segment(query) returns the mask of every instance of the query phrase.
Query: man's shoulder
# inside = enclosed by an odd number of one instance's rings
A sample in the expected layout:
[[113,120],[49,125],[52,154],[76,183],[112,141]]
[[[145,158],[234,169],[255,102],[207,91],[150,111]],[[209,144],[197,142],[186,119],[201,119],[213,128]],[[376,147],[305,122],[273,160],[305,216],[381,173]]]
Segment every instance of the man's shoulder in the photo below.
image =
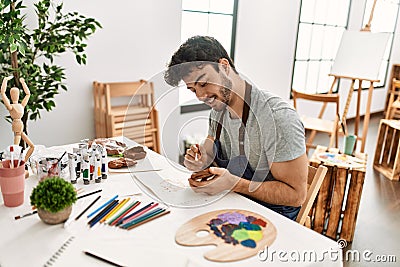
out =
[[252,94],[252,101],[251,105],[255,110],[255,111],[259,110],[263,110],[266,108],[268,108],[273,112],[277,111],[281,109],[293,109],[292,105],[290,103],[279,96],[266,90],[262,90],[254,86],[253,85]]

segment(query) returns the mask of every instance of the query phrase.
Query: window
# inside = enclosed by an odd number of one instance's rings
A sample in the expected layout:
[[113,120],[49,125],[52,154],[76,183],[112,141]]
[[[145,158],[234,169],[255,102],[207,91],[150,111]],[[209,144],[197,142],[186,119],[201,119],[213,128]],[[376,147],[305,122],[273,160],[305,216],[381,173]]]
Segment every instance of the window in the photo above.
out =
[[[238,0],[182,0],[182,14],[181,39],[182,43],[192,36],[199,35],[205,35],[212,36],[218,40],[230,54],[231,58],[234,58],[236,24]],[[179,101],[180,105],[188,105],[200,103],[191,91],[179,88]],[[185,108],[186,112],[190,112],[189,109]]]
[[329,90],[333,81],[333,77],[328,76],[339,46],[342,35],[347,27],[349,10],[351,0],[326,0],[322,1],[312,0],[302,0],[301,5],[297,39],[292,83],[292,87],[301,92],[312,93],[324,93]]
[[[384,87],[387,75],[389,65],[389,61],[393,43],[393,38],[396,27],[396,25],[400,2],[399,0],[378,0],[376,4],[371,25],[371,32],[385,32],[390,33],[390,38],[382,61],[381,68],[379,74],[379,78],[380,82],[374,84],[375,88],[378,87]],[[367,24],[369,19],[374,0],[367,0],[365,8],[364,13],[363,25]],[[369,87],[369,83],[365,82],[366,83],[361,85],[364,89]]]

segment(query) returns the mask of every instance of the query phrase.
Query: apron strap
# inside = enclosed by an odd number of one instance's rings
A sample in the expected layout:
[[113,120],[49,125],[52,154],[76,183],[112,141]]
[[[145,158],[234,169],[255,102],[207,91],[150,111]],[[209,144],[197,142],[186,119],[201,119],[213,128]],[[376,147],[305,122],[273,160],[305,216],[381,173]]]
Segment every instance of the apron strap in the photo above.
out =
[[[245,129],[248,118],[250,108],[251,98],[251,85],[245,81],[245,93],[243,109],[242,116],[242,123],[239,129],[239,151],[241,155],[245,155],[244,147],[244,143]],[[216,135],[216,140],[219,140],[221,135],[223,120],[224,115],[226,111],[226,109],[224,109],[221,115],[217,126]]]
[[220,138],[222,128],[223,120],[224,115],[226,111],[226,110],[225,108],[222,112],[222,113],[218,122],[217,123],[216,138],[216,140],[219,140]]
[[251,85],[246,82],[245,94],[244,101],[242,116],[242,123],[239,129],[239,149],[240,155],[245,155],[244,145],[245,129],[247,122],[249,114],[251,99]]

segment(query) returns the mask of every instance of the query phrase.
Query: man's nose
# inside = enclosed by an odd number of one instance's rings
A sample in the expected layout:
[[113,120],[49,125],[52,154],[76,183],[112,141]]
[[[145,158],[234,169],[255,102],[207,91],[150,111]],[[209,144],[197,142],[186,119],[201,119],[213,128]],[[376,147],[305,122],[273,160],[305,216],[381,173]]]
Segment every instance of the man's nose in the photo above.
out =
[[207,99],[207,94],[203,92],[199,92],[199,90],[197,90],[196,93],[196,97],[201,101],[203,101]]

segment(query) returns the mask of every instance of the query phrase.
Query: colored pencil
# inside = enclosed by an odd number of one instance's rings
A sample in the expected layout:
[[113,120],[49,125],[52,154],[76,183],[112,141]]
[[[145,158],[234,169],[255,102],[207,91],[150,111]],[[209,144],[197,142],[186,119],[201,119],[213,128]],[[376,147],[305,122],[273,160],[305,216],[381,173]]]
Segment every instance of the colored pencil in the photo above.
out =
[[113,266],[122,267],[124,266],[122,265],[121,265],[112,261],[109,260],[97,255],[87,251],[83,251],[85,254],[99,260],[109,264]]
[[95,200],[86,207],[75,219],[76,220],[77,220],[90,208],[102,197],[100,196],[98,196]]
[[117,205],[118,205],[119,201],[118,200],[114,200],[109,206],[108,205],[106,210],[105,208],[105,211],[100,214],[98,215],[100,216],[96,216],[94,220],[90,223],[90,227],[92,227],[98,222],[105,216]]
[[101,216],[103,216],[106,211],[116,202],[118,202],[118,200],[114,200],[105,207],[95,216],[87,223],[90,224],[96,220]]
[[133,220],[143,214],[152,209],[158,205],[158,203],[153,203],[155,204],[152,204],[148,207],[147,208],[142,210],[139,212],[138,212],[130,217],[122,221],[124,222],[121,223],[125,224]]
[[115,195],[115,196],[102,205],[94,211],[87,216],[87,218],[89,218],[95,214],[109,204],[119,196],[117,195]]
[[15,216],[15,220],[16,220],[26,217],[33,215],[37,213],[37,210],[34,210],[33,212],[22,215]]
[[130,198],[125,198],[127,199],[124,199],[114,208],[104,217],[100,220],[101,223],[105,221],[111,217],[112,216],[126,204],[126,202],[130,200]]
[[136,227],[148,222],[165,215],[170,213],[170,211],[169,210],[165,210],[165,211],[158,214],[145,220],[138,223],[130,226],[130,227],[126,229],[129,230],[130,230]]
[[129,227],[129,226],[139,222],[148,218],[149,217],[151,217],[156,214],[165,210],[165,209],[160,208],[156,208],[156,209],[142,215],[124,224],[120,225],[120,227],[125,228]]
[[101,216],[104,215],[105,212],[116,202],[118,202],[118,200],[114,200],[111,202],[105,207],[95,216],[87,223],[90,224],[95,220]]
[[109,225],[113,226],[122,218],[139,205],[142,202],[136,201],[132,203],[127,207],[127,208],[119,213],[118,216],[109,222]]
[[100,189],[86,194],[84,195],[78,196],[77,199],[80,199],[94,194],[98,193],[102,191],[102,189]]
[[135,212],[131,214],[127,215],[127,216],[120,219],[117,224],[118,225],[122,224],[124,221],[125,220],[131,218],[133,216],[134,216],[139,213],[151,206],[154,202],[152,202],[148,204],[142,208]]

